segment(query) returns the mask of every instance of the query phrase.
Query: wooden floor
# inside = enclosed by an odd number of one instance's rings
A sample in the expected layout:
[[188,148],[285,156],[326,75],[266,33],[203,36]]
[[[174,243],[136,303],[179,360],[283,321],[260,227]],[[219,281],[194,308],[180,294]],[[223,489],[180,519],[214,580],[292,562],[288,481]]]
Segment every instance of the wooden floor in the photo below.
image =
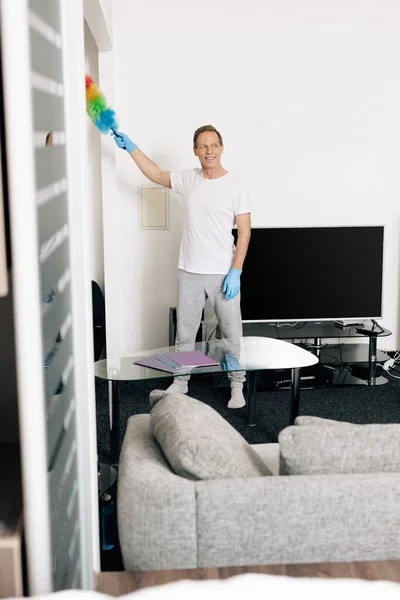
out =
[[295,565],[285,565],[196,569],[134,572],[103,572],[98,574],[96,590],[114,596],[119,596],[143,588],[163,584],[182,579],[202,580],[207,579],[222,579],[244,573],[261,573],[294,577],[356,578],[371,580],[386,580],[400,583],[400,560],[394,561],[359,562],[339,563],[326,563]]

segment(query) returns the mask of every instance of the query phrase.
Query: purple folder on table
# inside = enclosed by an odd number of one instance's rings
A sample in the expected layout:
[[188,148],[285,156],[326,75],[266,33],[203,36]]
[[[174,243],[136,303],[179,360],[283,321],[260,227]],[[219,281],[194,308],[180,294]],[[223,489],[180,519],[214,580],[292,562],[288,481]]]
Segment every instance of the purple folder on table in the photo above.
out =
[[178,368],[175,368],[153,357],[145,357],[134,362],[134,364],[154,369],[168,372],[173,373],[177,373],[182,369]]
[[189,367],[193,368],[198,367],[215,366],[219,365],[219,362],[207,356],[199,351],[190,351],[188,352],[165,352],[166,356],[168,357],[176,363],[182,368],[185,367]]
[[153,354],[152,357],[174,368],[175,369],[181,369],[181,366],[176,362],[172,360],[165,354]]

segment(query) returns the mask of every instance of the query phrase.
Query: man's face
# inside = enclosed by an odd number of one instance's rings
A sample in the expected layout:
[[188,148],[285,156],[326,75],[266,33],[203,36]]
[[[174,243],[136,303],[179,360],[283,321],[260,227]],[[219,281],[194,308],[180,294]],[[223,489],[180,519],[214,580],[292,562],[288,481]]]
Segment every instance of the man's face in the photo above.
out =
[[197,139],[197,148],[194,148],[194,154],[198,157],[203,168],[211,168],[220,166],[221,162],[221,158],[224,148],[219,142],[218,135],[214,132],[202,132]]

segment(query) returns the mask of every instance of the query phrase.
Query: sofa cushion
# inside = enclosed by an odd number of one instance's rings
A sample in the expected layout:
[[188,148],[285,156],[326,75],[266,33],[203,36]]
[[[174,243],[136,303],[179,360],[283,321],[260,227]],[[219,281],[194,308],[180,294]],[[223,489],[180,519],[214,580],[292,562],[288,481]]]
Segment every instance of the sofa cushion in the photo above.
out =
[[279,476],[279,443],[265,443],[263,444],[252,444],[251,447],[258,455],[268,467],[272,475]]
[[329,426],[340,426],[347,425],[354,426],[355,424],[345,421],[340,421],[318,417],[312,416],[297,416],[294,422],[295,425],[303,426],[307,425],[324,426],[324,425]]
[[290,426],[281,431],[278,437],[280,452],[280,475],[294,475],[362,473],[395,472],[400,472],[400,424],[373,424],[372,425],[332,426]]
[[197,480],[262,476],[271,474],[270,470],[242,436],[211,407],[195,399],[183,394],[173,394],[155,389],[150,395],[151,410],[150,417],[150,426],[152,433],[160,445],[167,459],[175,473],[187,478]]

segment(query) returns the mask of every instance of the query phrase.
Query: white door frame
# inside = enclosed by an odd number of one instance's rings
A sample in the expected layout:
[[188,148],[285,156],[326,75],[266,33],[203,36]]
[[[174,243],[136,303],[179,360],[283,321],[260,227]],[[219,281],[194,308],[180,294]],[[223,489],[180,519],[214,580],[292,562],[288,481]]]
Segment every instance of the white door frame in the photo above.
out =
[[[114,298],[112,294],[108,294],[107,286],[108,274],[112,274],[115,269],[113,262],[114,258],[114,233],[110,225],[115,220],[115,200],[117,192],[116,175],[116,146],[109,136],[101,136],[102,155],[101,160],[102,187],[103,225],[104,259],[104,289],[106,312],[107,349],[112,348],[114,335],[113,326],[113,304]],[[114,101],[114,58],[113,54],[111,0],[84,0],[84,16],[98,49],[98,64],[99,78],[98,85],[106,97],[109,104],[113,107]],[[107,4],[109,11],[105,10]]]
[[[114,77],[112,31],[112,0],[83,0],[84,18],[93,37],[98,51],[98,65],[99,81],[96,82],[107,98],[108,102],[112,105],[114,96]],[[112,267],[108,266],[108,254],[106,250],[107,220],[107,207],[112,207],[112,201],[116,193],[116,173],[115,160],[110,160],[110,146],[113,142],[102,134],[101,139],[101,168],[102,190],[103,224],[104,258],[104,290],[107,321],[107,271]],[[100,556],[100,550],[98,546],[98,540],[93,539],[93,553],[95,558]],[[92,507],[92,528],[96,526],[95,518],[98,518],[98,510]],[[94,570],[100,572],[100,561],[94,563]],[[90,221],[86,219],[86,226],[90,226]],[[108,152],[103,151],[108,145]],[[111,155],[115,154],[115,148]],[[97,528],[99,521],[97,519]]]

